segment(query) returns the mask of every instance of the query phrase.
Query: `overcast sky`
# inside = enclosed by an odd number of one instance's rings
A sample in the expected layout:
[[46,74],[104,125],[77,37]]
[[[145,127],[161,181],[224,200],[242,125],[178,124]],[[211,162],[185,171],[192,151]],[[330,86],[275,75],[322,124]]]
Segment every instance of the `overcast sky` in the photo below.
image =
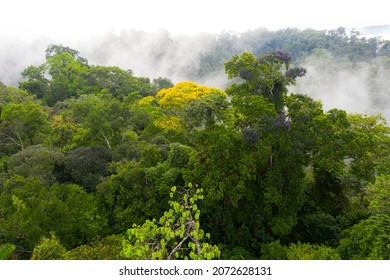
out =
[[273,30],[289,27],[321,29],[333,29],[341,26],[349,28],[357,28],[365,26],[390,24],[390,18],[386,2],[382,0],[355,1],[329,0],[325,1],[291,0],[270,0],[266,1],[244,0],[136,0],[43,0],[3,0],[0,6],[1,10],[0,21],[0,36],[22,38],[29,40],[42,37],[48,37],[58,39],[81,39],[86,36],[97,35],[113,30],[118,32],[125,29],[133,29],[151,31],[166,29],[173,35],[182,34],[192,35],[199,32],[242,31],[263,27]]

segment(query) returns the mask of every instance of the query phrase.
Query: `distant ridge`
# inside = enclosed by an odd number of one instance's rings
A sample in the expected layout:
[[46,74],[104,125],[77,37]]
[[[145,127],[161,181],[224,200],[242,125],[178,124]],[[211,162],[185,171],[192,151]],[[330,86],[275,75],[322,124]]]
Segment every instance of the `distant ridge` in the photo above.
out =
[[358,31],[362,34],[368,37],[377,37],[379,36],[383,38],[384,39],[390,39],[390,25],[378,25],[374,26],[368,26],[355,29]]

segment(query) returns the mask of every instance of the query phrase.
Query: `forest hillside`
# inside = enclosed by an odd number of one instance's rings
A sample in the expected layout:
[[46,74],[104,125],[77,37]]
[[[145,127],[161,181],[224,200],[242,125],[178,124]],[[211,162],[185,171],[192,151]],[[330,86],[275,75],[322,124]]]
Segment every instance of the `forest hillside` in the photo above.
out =
[[[138,76],[133,69],[105,64],[103,47],[98,53],[99,46],[88,56],[66,45],[48,44],[42,64],[26,65],[17,86],[0,83],[0,259],[390,259],[390,129],[384,116],[389,116],[389,95],[390,42],[379,38],[365,38],[355,31],[347,34],[343,27],[336,30],[323,31],[287,29],[274,32],[259,30],[208,37],[209,46],[201,52],[179,54],[175,48],[178,39],[164,36],[165,44],[156,44],[146,56],[155,69],[175,65],[164,72],[173,76]],[[105,40],[105,48],[115,48],[117,57],[131,62],[128,46],[135,40],[134,33]],[[117,43],[129,38],[126,44]]]

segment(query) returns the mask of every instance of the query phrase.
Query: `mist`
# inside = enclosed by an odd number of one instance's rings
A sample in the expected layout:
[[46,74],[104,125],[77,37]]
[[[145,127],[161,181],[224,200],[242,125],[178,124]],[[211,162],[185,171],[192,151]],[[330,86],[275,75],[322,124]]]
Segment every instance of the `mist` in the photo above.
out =
[[349,113],[355,113],[371,115],[376,115],[381,114],[388,120],[390,120],[390,61],[386,59],[377,59],[374,63],[368,64],[364,62],[356,62],[354,63],[336,60],[331,54],[324,50],[318,50],[309,56],[302,65],[307,69],[307,74],[305,77],[298,79],[296,85],[289,88],[291,92],[304,94],[321,101],[325,110],[336,108],[345,110]]
[[46,38],[43,38],[29,42],[11,37],[2,37],[0,40],[0,81],[4,83],[5,85],[17,87],[22,78],[21,73],[28,65],[39,65],[45,62],[45,50],[52,41]]
[[161,30],[157,32],[148,32],[133,30],[125,30],[121,32],[109,32],[104,34],[87,37],[82,40],[61,42],[47,38],[43,38],[30,42],[9,38],[0,40],[0,81],[9,86],[17,86],[22,79],[21,73],[28,65],[38,65],[45,62],[45,50],[49,44],[63,44],[79,51],[80,55],[88,59],[90,65],[117,66],[125,70],[132,70],[135,76],[154,78],[163,77],[170,78],[174,83],[185,80],[192,80],[202,84],[223,87],[226,83],[226,77],[222,68],[210,73],[209,68],[207,75],[202,75],[202,58],[212,50],[217,40],[217,35],[208,33],[200,33],[194,36],[178,35],[173,38],[167,30]]
[[[45,50],[49,44],[63,44],[79,51],[80,55],[88,59],[90,65],[118,66],[125,70],[131,69],[135,76],[154,78],[163,77],[169,78],[175,83],[182,81],[190,80],[203,85],[224,89],[228,83],[227,77],[222,66],[234,54],[239,54],[245,51],[254,52],[262,46],[270,33],[265,29],[257,29],[241,34],[235,34],[227,32],[218,34],[202,33],[192,36],[180,35],[172,36],[167,30],[161,30],[157,32],[146,32],[134,30],[127,30],[120,32],[109,32],[104,34],[87,37],[76,41],[61,42],[45,38],[41,38],[30,42],[9,38],[2,38],[0,42],[0,81],[7,85],[17,87],[22,78],[21,73],[28,65],[39,65],[45,62]],[[338,61],[328,51],[316,49],[299,66],[307,68],[307,75],[297,80],[297,85],[289,87],[291,92],[304,94],[322,102],[325,110],[336,108],[344,109],[350,113],[373,114],[381,114],[390,121],[390,62],[385,59],[378,59],[374,63]],[[209,59],[219,59],[211,63]]]

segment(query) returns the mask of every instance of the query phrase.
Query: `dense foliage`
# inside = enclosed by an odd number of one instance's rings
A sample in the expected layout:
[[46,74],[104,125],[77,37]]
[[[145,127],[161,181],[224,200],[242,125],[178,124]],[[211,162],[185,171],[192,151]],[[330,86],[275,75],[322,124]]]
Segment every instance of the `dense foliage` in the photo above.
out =
[[390,129],[382,117],[348,113],[339,109],[324,110],[321,102],[304,95],[289,92],[288,88],[306,75],[306,70],[296,63],[322,48],[351,62],[365,59],[370,62],[376,56],[388,57],[386,42],[358,38],[356,34],[346,36],[343,29],[326,32],[284,30],[262,45],[263,49],[232,55],[224,61],[226,74],[232,83],[224,90],[199,85],[193,82],[180,82],[175,85],[167,78],[159,78],[152,81],[116,67],[90,65],[76,50],[64,46],[50,45],[46,53],[47,62],[38,66],[28,66],[23,72],[24,79],[18,89],[0,84],[0,259],[327,259],[389,259],[390,217]]

